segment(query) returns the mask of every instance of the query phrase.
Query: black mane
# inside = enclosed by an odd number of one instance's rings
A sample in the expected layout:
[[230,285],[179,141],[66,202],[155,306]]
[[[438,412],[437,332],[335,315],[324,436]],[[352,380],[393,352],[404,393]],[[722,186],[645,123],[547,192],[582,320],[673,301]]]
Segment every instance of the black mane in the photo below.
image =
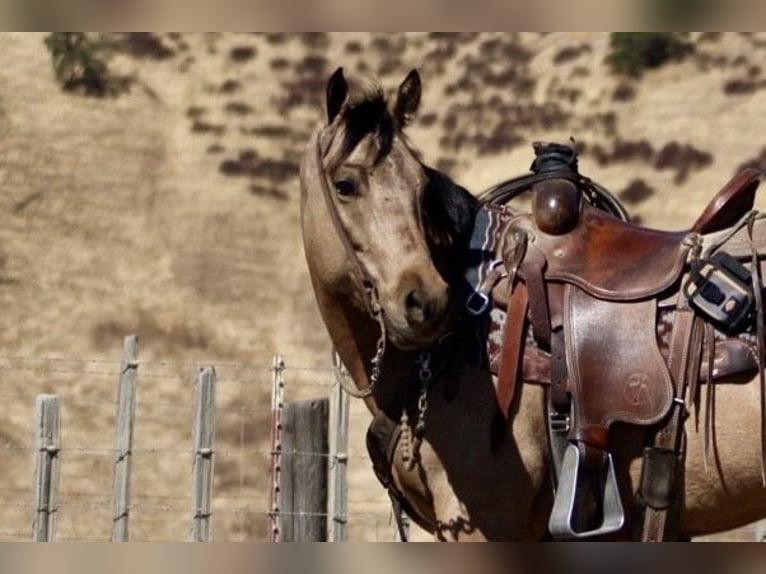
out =
[[458,273],[462,276],[468,252],[468,248],[475,217],[480,207],[479,200],[445,174],[428,166],[424,167],[429,182],[423,200],[423,218],[429,240],[437,267],[446,276]]

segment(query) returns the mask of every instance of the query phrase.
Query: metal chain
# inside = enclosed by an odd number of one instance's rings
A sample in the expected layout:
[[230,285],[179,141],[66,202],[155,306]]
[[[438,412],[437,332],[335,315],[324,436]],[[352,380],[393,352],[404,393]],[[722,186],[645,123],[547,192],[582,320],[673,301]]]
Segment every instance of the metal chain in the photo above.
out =
[[378,302],[376,294],[374,290],[368,291],[370,298],[370,308],[373,315],[379,326],[380,334],[376,346],[376,352],[370,362],[371,367],[368,386],[361,390],[355,387],[353,383],[349,381],[349,376],[343,365],[337,352],[333,352],[333,366],[335,373],[337,382],[351,397],[358,398],[367,398],[372,395],[380,378],[382,362],[385,354],[387,335],[385,323],[381,306]]
[[426,428],[426,415],[428,407],[428,393],[433,375],[431,368],[431,352],[422,352],[414,363],[419,366],[418,373],[420,388],[417,405],[418,415],[414,431],[414,435],[409,423],[409,417],[404,406],[400,420],[400,440],[402,444],[402,459],[406,470],[411,471],[414,467]]
[[418,418],[415,429],[415,434],[416,438],[420,439],[424,436],[426,424],[425,419],[426,413],[428,406],[428,392],[433,374],[430,366],[431,358],[431,354],[427,352],[422,352],[417,362],[420,366],[419,372],[420,390],[418,401]]
[[380,312],[377,317],[376,317],[380,326],[380,335],[376,347],[376,352],[371,361],[371,373],[370,373],[368,389],[370,394],[372,393],[379,380],[381,372],[381,367],[385,351],[387,335],[386,334],[385,323]]

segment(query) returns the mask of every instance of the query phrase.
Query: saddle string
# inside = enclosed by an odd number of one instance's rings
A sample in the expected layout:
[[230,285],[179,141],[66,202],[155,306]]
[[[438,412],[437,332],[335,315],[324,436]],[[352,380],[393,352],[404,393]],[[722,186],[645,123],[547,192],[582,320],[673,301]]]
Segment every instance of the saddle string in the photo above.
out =
[[725,245],[744,228],[749,225],[750,220],[754,222],[763,218],[764,214],[754,211],[750,211],[736,223],[730,227],[723,230],[702,236],[703,246],[700,254],[701,258],[706,259],[710,258],[713,254]]
[[[762,484],[766,488],[766,374],[764,370],[766,366],[766,355],[765,342],[766,330],[764,326],[764,308],[762,292],[763,286],[757,245],[753,235],[755,222],[763,217],[756,211],[751,211],[740,223],[720,234],[707,247],[704,251],[704,256],[708,256],[723,246],[738,231],[746,226],[748,242],[751,253],[751,276],[753,296],[755,305],[756,351],[756,358],[759,374],[761,425],[761,447],[760,460]],[[715,386],[712,382],[713,372],[714,341],[713,326],[707,326],[706,332],[708,355],[707,387],[705,400],[706,410],[704,425],[703,460],[705,472],[708,473],[708,464],[711,447],[715,448],[714,430]]]
[[764,329],[764,311],[762,291],[763,286],[757,248],[753,235],[756,214],[754,211],[747,221],[748,239],[751,249],[751,273],[756,311],[757,362],[759,374],[760,392],[761,427],[761,472],[762,484],[766,489],[766,376],[764,372],[764,352],[766,329]]
[[714,328],[712,324],[706,322],[705,327],[705,338],[708,356],[707,365],[707,375],[705,394],[705,412],[704,427],[703,450],[703,465],[705,474],[709,474],[709,457],[711,441],[713,434],[713,412],[715,401],[715,384],[713,384],[713,375],[715,344],[715,339]]

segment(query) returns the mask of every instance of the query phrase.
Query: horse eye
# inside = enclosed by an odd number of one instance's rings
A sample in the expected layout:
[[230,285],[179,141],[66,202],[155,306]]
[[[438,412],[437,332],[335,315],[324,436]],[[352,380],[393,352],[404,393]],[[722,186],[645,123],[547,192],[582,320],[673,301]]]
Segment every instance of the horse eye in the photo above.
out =
[[349,198],[357,195],[357,186],[355,181],[351,179],[342,179],[334,182],[334,186],[336,191],[339,196],[345,198]]

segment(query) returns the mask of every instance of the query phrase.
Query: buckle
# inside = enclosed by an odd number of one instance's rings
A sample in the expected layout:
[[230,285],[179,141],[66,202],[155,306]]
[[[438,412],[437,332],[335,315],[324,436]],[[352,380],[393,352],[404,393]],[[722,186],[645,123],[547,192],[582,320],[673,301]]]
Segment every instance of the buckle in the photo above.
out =
[[486,294],[480,291],[475,291],[467,299],[465,305],[467,311],[474,316],[478,316],[486,312],[490,304],[490,297]]
[[569,433],[570,429],[570,415],[565,413],[561,413],[554,411],[548,413],[548,423],[550,431],[553,433],[564,435]]

